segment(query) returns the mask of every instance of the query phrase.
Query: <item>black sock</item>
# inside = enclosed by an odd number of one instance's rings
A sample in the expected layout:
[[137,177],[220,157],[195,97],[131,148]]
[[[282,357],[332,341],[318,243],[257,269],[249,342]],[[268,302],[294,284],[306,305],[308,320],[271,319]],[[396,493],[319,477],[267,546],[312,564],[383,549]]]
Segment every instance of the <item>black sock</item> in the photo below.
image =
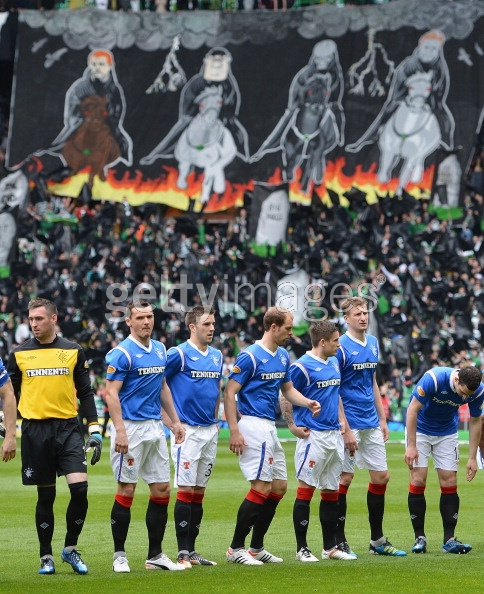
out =
[[131,508],[122,505],[117,501],[115,499],[111,512],[111,528],[114,546],[114,552],[125,551],[125,543],[127,538],[131,517]]
[[35,520],[39,543],[40,557],[47,555],[52,555],[52,541],[54,530],[54,513],[53,509],[56,496],[56,486],[50,486],[48,487],[37,487],[38,497],[35,515]]
[[191,517],[189,534],[188,543],[188,552],[195,552],[195,542],[197,537],[198,537],[203,516],[203,508],[202,503],[197,502],[193,501],[191,504]]
[[274,517],[276,510],[281,498],[274,498],[269,496],[265,501],[259,514],[255,520],[253,530],[250,547],[256,550],[258,549],[262,549],[264,545],[264,538]]
[[321,499],[319,509],[319,516],[322,530],[323,542],[323,548],[326,550],[330,550],[338,544],[336,531],[338,523],[338,513],[339,509],[338,505],[338,501],[332,501],[324,499]]
[[444,543],[455,535],[455,528],[457,523],[460,499],[456,491],[455,493],[441,493],[440,500],[440,511],[443,523],[444,537]]
[[414,532],[416,538],[420,536],[425,536],[425,532],[426,500],[424,493],[419,494],[408,492],[408,507],[411,521]]
[[81,482],[69,484],[69,488],[71,497],[66,512],[66,525],[67,529],[64,546],[76,546],[85,521],[88,509],[88,498],[87,500],[88,484],[86,480]]
[[178,499],[176,499],[174,507],[174,517],[176,536],[178,548],[178,551],[185,551],[190,552],[189,545],[189,533],[191,521],[191,511],[192,503]]
[[383,527],[382,529],[383,522],[385,499],[385,494],[378,494],[368,491],[367,494],[367,502],[369,517],[371,540],[375,541],[379,539],[383,536]]
[[347,509],[347,497],[346,493],[341,493],[340,491],[338,498],[338,523],[336,533],[336,539],[338,544],[346,541],[345,530],[345,525]]
[[168,517],[168,497],[164,503],[156,502],[150,497],[146,513],[146,524],[148,531],[148,560],[156,556],[162,552],[162,545]]
[[245,548],[245,539],[249,533],[257,517],[261,512],[263,505],[259,503],[256,503],[247,499],[244,499],[238,510],[236,525],[231,545],[232,549]]
[[310,514],[310,500],[296,498],[293,507],[293,522],[296,540],[296,550],[298,551],[303,547],[307,547],[307,534],[309,526]]

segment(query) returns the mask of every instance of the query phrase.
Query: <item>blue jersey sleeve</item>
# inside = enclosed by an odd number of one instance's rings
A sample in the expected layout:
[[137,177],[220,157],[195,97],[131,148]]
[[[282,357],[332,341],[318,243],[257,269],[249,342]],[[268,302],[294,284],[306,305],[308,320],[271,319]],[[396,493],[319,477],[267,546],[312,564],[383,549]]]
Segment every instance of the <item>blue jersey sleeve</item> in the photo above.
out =
[[229,379],[233,379],[243,386],[255,373],[255,363],[252,357],[246,351],[242,351],[237,357],[234,365],[229,375]]
[[292,364],[289,370],[291,379],[289,380],[286,379],[285,381],[292,381],[293,385],[299,392],[303,392],[304,388],[308,387],[308,378],[303,371],[300,364]]
[[165,377],[168,382],[175,374],[181,370],[182,366],[182,358],[179,349],[175,347],[171,347],[167,353],[167,361],[165,371]]
[[106,379],[124,381],[131,367],[129,359],[123,350],[115,348],[108,352],[105,358],[107,364]]
[[412,393],[411,398],[415,397],[421,404],[425,405],[429,400],[429,396],[434,395],[437,389],[435,382],[432,376],[429,372],[426,372],[416,385]]

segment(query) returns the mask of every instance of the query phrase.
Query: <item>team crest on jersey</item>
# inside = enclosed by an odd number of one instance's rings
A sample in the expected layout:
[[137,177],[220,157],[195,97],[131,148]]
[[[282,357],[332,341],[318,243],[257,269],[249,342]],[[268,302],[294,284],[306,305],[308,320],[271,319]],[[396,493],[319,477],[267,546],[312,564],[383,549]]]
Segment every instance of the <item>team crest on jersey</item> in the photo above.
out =
[[114,366],[110,365],[107,368],[107,373],[113,373],[117,370],[116,369]]
[[187,470],[190,468],[190,462],[188,461],[184,461],[183,463],[183,467],[186,471]]
[[268,457],[268,462],[271,467],[273,464],[274,459],[271,456],[269,459]]
[[65,364],[69,357],[69,355],[67,351],[60,351],[57,355],[57,356],[61,363]]
[[155,352],[160,359],[163,360],[164,360],[164,355],[163,351],[159,348],[155,348]]
[[132,467],[134,464],[134,458],[127,458],[127,463],[128,467]]
[[232,369],[232,372],[235,373],[240,373],[241,371],[241,370],[238,366],[234,365]]
[[339,366],[337,361],[332,361],[332,365],[336,372],[337,372],[341,371],[339,370]]
[[426,396],[425,395],[425,392],[421,386],[418,386],[417,389],[418,394],[422,397]]
[[308,464],[309,468],[311,468],[311,469],[315,467],[315,462],[314,460],[310,460]]
[[283,365],[286,366],[287,362],[287,359],[285,355],[281,354],[280,356],[280,360]]
[[215,365],[219,365],[220,359],[220,357],[215,354],[212,354],[211,358],[214,364]]
[[370,348],[370,349],[372,353],[376,358],[377,355],[377,349],[375,345],[371,345]]

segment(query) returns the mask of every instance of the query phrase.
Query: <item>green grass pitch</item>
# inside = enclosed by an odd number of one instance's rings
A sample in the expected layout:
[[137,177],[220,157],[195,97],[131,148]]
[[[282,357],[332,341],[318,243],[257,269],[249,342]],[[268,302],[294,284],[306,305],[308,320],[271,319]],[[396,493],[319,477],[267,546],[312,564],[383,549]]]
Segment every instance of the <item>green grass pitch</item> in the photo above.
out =
[[[149,571],[144,570],[147,542],[144,518],[148,494],[147,485],[139,484],[132,510],[132,521],[127,543],[127,553],[131,568],[131,574],[114,574],[112,570],[112,541],[110,527],[110,512],[116,485],[109,464],[108,440],[100,464],[89,468],[89,513],[78,547],[90,571],[82,577],[60,560],[65,524],[64,516],[68,494],[64,478],[58,480],[56,507],[56,527],[54,537],[55,575],[38,576],[38,547],[34,521],[36,488],[21,486],[19,453],[14,461],[0,465],[0,593],[70,594],[119,594],[165,592],[171,594],[376,594],[431,594],[435,593],[468,594],[481,591],[484,575],[484,471],[480,471],[472,483],[466,483],[465,476],[466,446],[461,446],[461,466],[459,472],[460,515],[456,535],[461,540],[473,544],[473,552],[464,556],[445,555],[441,550],[442,531],[439,510],[439,489],[435,472],[430,471],[427,489],[427,523],[428,553],[424,555],[411,555],[410,550],[414,540],[407,508],[408,471],[403,461],[404,445],[396,443],[388,444],[387,449],[391,478],[386,495],[385,534],[393,544],[409,553],[405,558],[376,557],[368,553],[369,533],[366,504],[367,471],[358,471],[348,494],[347,536],[359,559],[353,562],[325,561],[305,565],[295,560],[295,542],[292,524],[292,507],[296,489],[293,464],[294,441],[285,443],[289,476],[289,491],[279,506],[265,543],[267,549],[284,559],[284,563],[254,567],[229,564],[225,560],[225,552],[231,540],[237,510],[248,489],[226,439],[219,441],[217,462],[205,498],[205,513],[197,548],[203,555],[218,562],[218,567],[197,567],[183,572]],[[308,543],[314,554],[320,557],[322,545],[317,509],[319,498],[316,492],[313,501]],[[163,550],[173,559],[177,556],[173,520],[173,491]]]

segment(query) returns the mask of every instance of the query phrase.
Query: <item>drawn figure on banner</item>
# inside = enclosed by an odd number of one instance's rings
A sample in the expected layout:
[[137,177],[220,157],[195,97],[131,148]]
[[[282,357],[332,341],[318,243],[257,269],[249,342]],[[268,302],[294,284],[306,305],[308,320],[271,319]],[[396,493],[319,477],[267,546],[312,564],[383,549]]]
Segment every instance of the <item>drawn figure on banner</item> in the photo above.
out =
[[[97,164],[97,170],[90,175],[90,185],[92,185],[94,174],[100,174],[101,180],[105,178],[106,170],[121,161],[129,167],[132,163],[132,140],[122,126],[126,109],[124,92],[117,80],[113,55],[108,49],[93,50],[88,57],[88,65],[82,77],[73,83],[66,93],[64,111],[64,127],[49,148],[33,153],[37,156],[47,153],[59,156],[67,167],[72,169],[74,173],[84,166]],[[101,140],[102,147],[98,146]]]
[[380,152],[380,160],[378,172],[379,182],[386,183],[392,178],[392,173],[397,164],[402,161],[396,194],[400,196],[408,182],[418,183],[423,178],[425,158],[439,147],[441,140],[441,133],[437,118],[426,101],[431,89],[431,72],[414,74],[407,79],[408,94],[382,128],[378,141]]
[[17,219],[18,211],[25,208],[28,200],[29,193],[28,180],[22,171],[18,170],[8,175],[0,180],[0,273],[6,274],[11,259],[17,233]]
[[160,158],[173,158],[176,145],[180,138],[191,122],[200,112],[200,94],[207,88],[216,87],[221,89],[221,101],[219,119],[233,138],[236,148],[236,155],[244,161],[248,161],[249,157],[247,131],[238,119],[241,100],[239,86],[231,70],[232,55],[224,47],[217,47],[211,49],[205,56],[200,72],[192,77],[184,86],[180,96],[178,120],[168,133],[149,154],[140,159],[140,165],[148,165]]
[[182,133],[175,146],[174,155],[177,160],[179,168],[177,186],[183,190],[188,186],[187,178],[193,167],[203,168],[204,175],[200,203],[205,204],[210,198],[212,192],[223,194],[225,190],[225,174],[224,169],[236,156],[237,148],[232,134],[219,118],[220,111],[223,104],[223,90],[221,86],[214,87],[210,86],[201,91],[196,100],[199,106],[199,112],[191,121]]
[[265,154],[282,150],[285,180],[290,182],[295,179],[298,167],[302,167],[301,186],[304,192],[308,192],[311,181],[318,186],[323,181],[325,169],[325,155],[338,145],[344,145],[344,135],[345,117],[342,104],[344,85],[344,79],[335,42],[331,40],[324,40],[315,45],[308,64],[301,69],[293,79],[289,91],[288,107],[274,129],[251,159],[252,162],[260,160]]
[[[347,152],[357,152],[367,145],[379,142],[381,154],[379,173],[380,181],[387,181],[398,160],[403,159],[400,175],[399,193],[409,180],[417,184],[423,178],[423,160],[440,146],[448,150],[453,150],[455,124],[453,116],[446,103],[450,82],[449,71],[443,52],[445,37],[443,33],[437,30],[431,30],[421,36],[414,52],[400,63],[395,70],[386,101],[376,118],[357,141],[346,146]],[[384,154],[388,143],[392,144],[391,136],[400,138],[396,143],[401,145],[401,151],[393,150],[389,156]],[[420,154],[414,156],[414,165],[409,164],[407,157],[413,149]],[[429,136],[438,130],[438,142],[432,143]],[[419,139],[411,139],[418,133]],[[392,165],[387,162],[391,159]]]

